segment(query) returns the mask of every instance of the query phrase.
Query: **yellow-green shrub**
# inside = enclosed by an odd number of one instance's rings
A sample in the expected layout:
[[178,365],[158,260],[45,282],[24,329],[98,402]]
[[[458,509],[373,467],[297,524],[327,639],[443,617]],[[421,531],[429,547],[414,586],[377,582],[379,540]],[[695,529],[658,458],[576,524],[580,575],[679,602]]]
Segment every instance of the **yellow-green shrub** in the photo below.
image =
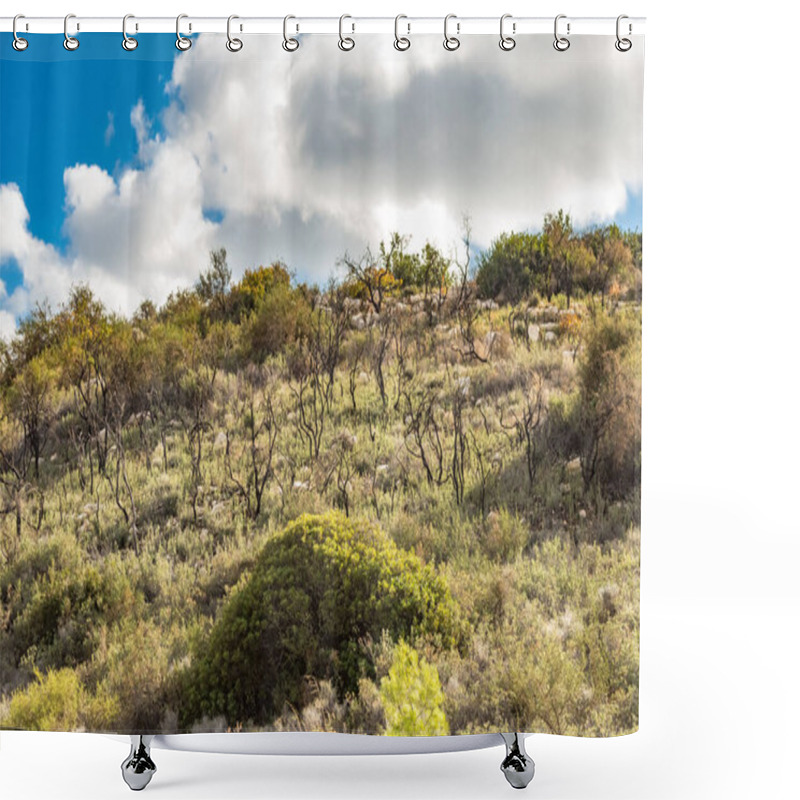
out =
[[252,720],[258,724],[272,720],[287,702],[300,706],[305,676],[332,680],[341,697],[356,693],[362,673],[374,678],[374,668],[361,644],[368,638],[378,640],[385,629],[394,638],[427,637],[440,647],[454,646],[457,636],[456,610],[444,580],[412,554],[399,549],[379,528],[353,521],[336,512],[318,516],[303,515],[265,545],[251,574],[242,581],[222,610],[207,642],[197,649],[195,662],[186,676],[179,718],[182,727],[203,716],[225,715],[230,724]]
[[443,707],[444,697],[436,668],[421,658],[415,649],[401,641],[395,649],[393,661],[388,674],[380,683],[380,694],[385,712],[387,724],[386,734],[394,736],[422,736],[449,735],[449,728]]

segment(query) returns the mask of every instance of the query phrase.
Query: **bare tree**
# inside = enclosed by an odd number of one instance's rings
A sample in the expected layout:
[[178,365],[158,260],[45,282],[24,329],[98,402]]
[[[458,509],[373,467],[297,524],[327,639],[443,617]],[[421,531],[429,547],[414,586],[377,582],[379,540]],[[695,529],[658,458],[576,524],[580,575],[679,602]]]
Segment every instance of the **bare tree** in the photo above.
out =
[[340,261],[346,268],[348,278],[362,288],[367,300],[377,315],[381,313],[386,294],[395,282],[389,270],[381,262],[381,258],[373,255],[368,246],[365,251],[359,258],[355,259],[346,253]]
[[20,423],[4,412],[0,420],[0,485],[6,498],[0,511],[4,515],[13,514],[15,518],[17,543],[22,538],[23,506],[26,495],[30,488],[29,474],[33,458],[33,451]]
[[465,483],[465,477],[468,455],[468,445],[464,421],[464,412],[467,402],[466,391],[464,387],[457,385],[453,394],[452,406],[453,426],[451,472],[456,503],[460,505],[464,501]]
[[436,388],[429,386],[416,390],[406,390],[403,395],[403,410],[405,422],[405,446],[409,454],[421,462],[429,484],[443,485],[449,478],[444,466],[444,444],[442,440],[442,425],[439,417],[441,413],[439,393]]
[[524,447],[527,473],[529,478],[529,483],[532,488],[542,456],[539,449],[539,429],[545,418],[546,406],[546,396],[545,392],[546,378],[549,374],[549,368],[542,367],[534,370],[526,391],[521,410],[512,412],[512,419],[510,423],[505,422],[502,411],[500,418],[501,427],[506,430],[514,430],[518,444]]
[[263,367],[252,367],[245,376],[240,373],[237,377],[236,419],[243,420],[243,447],[237,452],[233,451],[232,444],[236,438],[236,430],[229,428],[226,432],[225,464],[228,476],[237,493],[244,502],[247,516],[255,520],[261,513],[263,495],[267,484],[273,475],[273,457],[278,434],[278,423],[273,398],[268,388],[269,383]]
[[454,312],[457,320],[462,347],[455,348],[463,358],[474,359],[482,363],[487,363],[489,359],[480,353],[476,347],[477,337],[477,323],[482,311],[477,303],[476,290],[471,277],[471,220],[465,216],[462,223],[462,243],[464,247],[464,257],[455,256],[454,262],[456,267],[457,281],[454,308]]
[[111,489],[117,506],[121,512],[126,524],[129,528],[133,542],[135,554],[139,556],[139,539],[137,506],[128,473],[125,442],[124,438],[126,414],[126,400],[117,394],[112,401],[112,412],[109,417],[107,430],[111,431],[114,443],[114,447],[109,449],[108,460],[116,463],[112,478],[111,470],[107,469],[103,474]]

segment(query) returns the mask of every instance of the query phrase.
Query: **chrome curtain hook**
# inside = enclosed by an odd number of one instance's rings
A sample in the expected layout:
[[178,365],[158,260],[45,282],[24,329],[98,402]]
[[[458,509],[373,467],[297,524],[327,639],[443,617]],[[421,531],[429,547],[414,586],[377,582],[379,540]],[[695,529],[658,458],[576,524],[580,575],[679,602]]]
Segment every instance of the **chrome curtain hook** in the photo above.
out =
[[[69,19],[76,19],[76,14],[66,14],[64,21],[64,40],[63,44],[64,48],[70,51],[76,50],[79,46],[79,42],[77,38],[69,35],[68,28]],[[79,31],[79,24],[76,25],[76,30]]]
[[[506,19],[512,19],[512,14],[503,14],[500,20],[500,38],[499,45],[502,50],[507,51],[513,50],[516,45],[516,40],[511,36],[505,34],[504,29],[504,24]],[[515,32],[515,23],[512,23],[512,31]]]
[[289,37],[288,32],[288,25],[289,21],[297,18],[291,14],[284,17],[283,28],[283,39],[282,46],[285,51],[289,52],[293,52],[298,49],[300,44],[297,38]]
[[180,26],[181,19],[188,18],[188,14],[179,14],[176,19],[176,48],[181,51],[185,51],[191,48],[193,42],[188,38],[181,35]]
[[27,48],[29,43],[27,39],[18,36],[17,31],[17,23],[19,19],[26,19],[24,15],[19,14],[13,17],[12,29],[13,37],[12,45],[15,50],[19,52],[23,51]]
[[[559,20],[568,18],[565,14],[560,14],[555,17],[554,26],[554,48],[560,52],[563,52],[569,49],[570,45],[569,39],[564,36],[559,36],[558,27]],[[567,22],[567,34],[570,34],[570,24]]]
[[[628,15],[619,15],[616,21],[616,37],[615,48],[621,52],[626,52],[630,50],[632,46],[632,41],[628,38],[621,38],[620,33],[620,24],[623,19],[629,19]],[[632,33],[632,27],[629,22],[628,29],[628,33]]]
[[[394,47],[399,51],[405,51],[409,49],[411,45],[410,37],[406,36],[401,37],[399,34],[399,21],[402,19],[407,19],[407,15],[401,14],[396,17],[394,29],[395,36]],[[407,33],[410,33],[410,24],[407,22]]]
[[[351,15],[345,14],[339,18],[339,38],[338,47],[343,51],[351,51],[355,46],[355,41],[351,36],[345,37],[343,34],[343,24],[345,19],[352,19]],[[351,22],[352,32],[356,31],[354,23]]]
[[239,19],[238,15],[232,15],[228,17],[227,24],[227,36],[226,47],[231,52],[237,52],[241,50],[243,46],[242,40],[238,38],[233,38],[231,34],[231,24],[234,19]]
[[[460,46],[460,40],[455,36],[450,36],[448,31],[449,21],[452,19],[457,19],[456,14],[448,14],[444,20],[444,38],[443,47],[449,51],[456,51]],[[460,32],[460,23],[456,22],[456,33]]]
[[135,19],[134,15],[128,14],[123,17],[122,30],[123,35],[122,46],[126,51],[134,51],[138,46],[138,39],[127,36],[127,23],[128,19]]

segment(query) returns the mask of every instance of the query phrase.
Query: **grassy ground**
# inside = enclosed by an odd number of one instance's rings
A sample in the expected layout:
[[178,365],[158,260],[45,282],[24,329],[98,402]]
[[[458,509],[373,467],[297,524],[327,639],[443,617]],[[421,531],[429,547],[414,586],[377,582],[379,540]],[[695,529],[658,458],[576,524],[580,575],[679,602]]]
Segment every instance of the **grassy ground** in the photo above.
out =
[[[434,666],[441,686],[441,704],[450,733],[519,729],[570,734],[609,735],[631,732],[638,725],[640,317],[638,306],[605,311],[574,302],[570,314],[552,307],[526,308],[486,304],[467,340],[454,317],[431,325],[418,302],[389,301],[379,318],[354,305],[330,383],[317,385],[289,353],[235,368],[224,364],[205,375],[208,388],[199,427],[186,404],[165,407],[160,416],[143,411],[127,415],[118,428],[104,427],[95,436],[108,439],[105,472],[77,457],[74,442],[76,395],[66,386],[57,393],[52,429],[40,458],[39,475],[22,494],[22,535],[11,512],[1,518],[0,609],[0,724],[10,727],[176,730],[175,678],[197,657],[231,588],[246,577],[263,545],[300,514],[338,510],[355,519],[368,519],[444,577],[468,632],[460,647],[441,650],[422,641],[412,643],[423,665]],[[339,697],[326,675],[309,676],[309,692],[301,708],[288,708],[270,727],[387,731],[387,680],[398,644],[384,640],[363,643],[375,668],[355,696]],[[248,719],[217,719],[198,722],[202,729],[249,728]]]

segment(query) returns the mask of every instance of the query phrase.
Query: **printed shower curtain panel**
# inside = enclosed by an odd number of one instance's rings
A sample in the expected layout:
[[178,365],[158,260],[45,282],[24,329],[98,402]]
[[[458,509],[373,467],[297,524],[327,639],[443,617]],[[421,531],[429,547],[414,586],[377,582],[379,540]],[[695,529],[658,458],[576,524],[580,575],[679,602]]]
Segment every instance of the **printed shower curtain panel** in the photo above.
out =
[[269,36],[247,38],[232,52],[223,34],[194,35],[190,48],[176,51],[174,34],[143,35],[135,51],[120,48],[120,35],[97,33],[68,51],[61,35],[30,35],[28,48],[17,52],[3,33],[0,54],[0,728],[121,732],[319,731],[417,736],[516,731],[595,736],[626,734],[638,726],[639,541],[640,508],[642,44],[622,53],[611,36],[576,36],[562,53],[548,36],[529,36],[506,52],[494,36],[475,36],[448,52],[440,36],[418,35],[401,51],[384,35],[357,35],[349,52],[329,36],[302,35],[294,53]]

